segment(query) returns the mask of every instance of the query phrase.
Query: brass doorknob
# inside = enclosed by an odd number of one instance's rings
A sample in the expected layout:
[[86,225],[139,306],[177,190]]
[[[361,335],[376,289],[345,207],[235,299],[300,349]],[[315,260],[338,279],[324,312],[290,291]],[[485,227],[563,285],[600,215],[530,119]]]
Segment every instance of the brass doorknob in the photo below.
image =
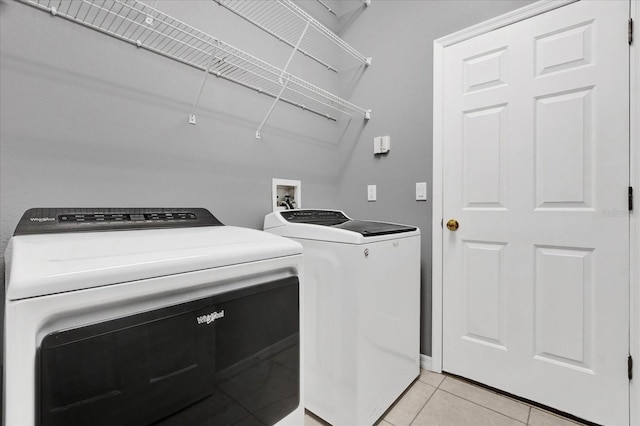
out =
[[450,219],[447,223],[446,225],[449,230],[451,231],[455,231],[459,228],[459,224],[457,220],[453,219]]

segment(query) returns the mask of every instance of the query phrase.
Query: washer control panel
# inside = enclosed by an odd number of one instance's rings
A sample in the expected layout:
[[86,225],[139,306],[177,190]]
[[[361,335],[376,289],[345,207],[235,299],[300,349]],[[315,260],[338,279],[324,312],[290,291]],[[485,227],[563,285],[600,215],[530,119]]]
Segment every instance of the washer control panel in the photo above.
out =
[[350,220],[343,212],[335,210],[286,210],[280,212],[281,216],[287,221],[291,223],[301,223],[331,226],[343,223]]

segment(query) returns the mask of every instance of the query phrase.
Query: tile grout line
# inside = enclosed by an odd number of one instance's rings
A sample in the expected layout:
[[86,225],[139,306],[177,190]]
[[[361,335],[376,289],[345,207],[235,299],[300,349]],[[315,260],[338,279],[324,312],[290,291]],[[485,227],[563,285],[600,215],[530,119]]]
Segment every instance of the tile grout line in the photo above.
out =
[[417,380],[424,384],[429,386],[434,387],[435,390],[432,393],[422,406],[417,412],[416,414],[409,423],[409,426],[415,421],[418,416],[426,406],[433,396],[437,391],[446,378],[447,377],[443,375],[442,379],[437,386],[434,386],[430,383],[425,382],[419,379]]
[[[528,407],[529,410],[527,420],[525,425],[530,426],[529,424],[531,417],[532,410],[536,407],[518,400],[499,393],[488,391],[492,394],[500,397],[505,398],[515,403]],[[477,405],[516,421],[522,423],[521,421],[510,416],[470,400],[461,396],[448,391],[442,388],[442,391],[450,394]],[[581,423],[577,423],[573,420],[558,414],[542,410],[543,411],[552,415],[562,420],[575,424],[575,426],[581,426]],[[469,383],[469,385],[475,388],[482,389],[484,388]],[[449,377],[451,376],[445,376],[445,379]],[[456,379],[452,377],[453,380],[458,380]],[[441,384],[445,381],[443,380]]]
[[[496,395],[529,408],[529,413],[526,425],[528,426],[531,419],[531,414],[534,408],[535,409],[543,413],[548,414],[563,421],[570,423],[573,426],[587,426],[587,424],[562,415],[558,413],[551,411],[545,409],[534,405],[528,404],[520,400],[498,392],[492,391],[489,389],[483,389],[492,394]],[[448,391],[442,389],[443,391],[480,406],[488,409],[509,418],[521,423],[521,421],[512,417],[489,408]],[[475,388],[482,389],[484,388],[482,386],[478,386],[472,383],[457,379],[453,376],[445,375],[445,377],[464,382]]]
[[[415,384],[415,383],[419,382],[425,385],[432,387],[437,390],[438,386],[434,386],[430,383],[425,382],[421,380],[419,375],[415,380],[402,394],[400,398],[393,403],[389,410],[393,409],[396,404],[406,396],[409,391]],[[415,415],[409,423],[409,425],[414,421],[417,416],[424,407],[429,400],[433,394],[432,394],[418,411],[418,414]],[[397,426],[389,420],[388,421],[384,415],[380,420],[386,422],[393,426]],[[440,383],[441,383],[445,380],[443,379]],[[434,392],[435,394],[435,389]]]
[[431,386],[435,388],[435,389],[429,397],[425,402],[422,407],[418,410],[416,414],[409,423],[409,426],[415,421],[418,416],[426,406],[433,396],[436,393],[440,386],[444,381],[446,377],[443,377],[442,379],[437,386],[434,387],[433,385],[429,383],[422,381],[418,377],[418,381],[419,381],[424,384]]
[[[507,399],[513,402],[524,406],[528,408],[528,416],[525,424],[518,419],[512,417],[508,415],[495,410],[461,396],[441,388],[441,386],[449,376],[443,374],[444,378],[436,388],[436,390],[440,389],[444,392],[484,408],[488,410],[506,417],[526,426],[530,426],[529,423],[531,418],[531,414],[534,407],[512,398],[493,392],[491,394]],[[548,412],[553,416],[564,421],[570,422],[576,426],[581,426],[581,423],[577,423],[573,420],[555,413]],[[483,388],[471,384],[469,385],[475,388],[481,389]],[[432,384],[421,381],[423,383],[432,386]],[[419,412],[423,410],[426,403],[425,404]],[[427,402],[431,399],[432,395]]]
[[[528,421],[527,419],[527,423],[523,423],[522,421],[505,414],[485,406],[473,401],[443,389],[439,389],[443,392],[447,393],[451,395],[478,406],[486,409],[500,415],[518,422],[519,423],[525,425],[527,425]],[[529,408],[529,414],[530,412],[530,406]]]
[[[418,411],[411,421],[410,420],[409,426],[416,420],[418,416],[424,409],[428,403],[439,389],[440,389],[441,384],[445,382],[446,376],[442,375],[443,376],[438,385],[434,387],[435,389],[433,392]],[[429,383],[424,382],[420,381],[425,384],[433,387],[433,385]],[[420,380],[419,377],[418,380]]]
[[415,420],[416,420],[419,415],[424,409],[428,403],[439,389],[439,385],[438,387],[436,387],[434,391],[425,402],[422,406],[417,412],[415,416],[413,416],[412,420],[409,422],[409,426],[411,426]]

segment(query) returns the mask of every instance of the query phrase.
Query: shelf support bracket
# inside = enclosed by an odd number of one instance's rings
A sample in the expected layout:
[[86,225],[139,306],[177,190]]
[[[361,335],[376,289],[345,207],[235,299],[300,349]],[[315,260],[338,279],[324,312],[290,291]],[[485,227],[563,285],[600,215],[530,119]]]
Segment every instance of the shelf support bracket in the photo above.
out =
[[307,21],[305,27],[300,36],[295,46],[288,59],[288,60],[279,77],[279,83],[283,86],[272,104],[265,117],[262,121],[258,128],[256,132],[256,139],[261,139],[261,131],[267,121],[271,115],[276,105],[279,101],[290,80],[290,79],[287,75],[286,80],[287,81],[283,81],[283,77],[284,78],[289,65],[300,45],[310,25],[310,21]]
[[272,113],[276,105],[280,99],[289,82],[289,78],[288,77],[282,86],[282,87],[279,93],[276,98],[272,104],[265,117],[262,121],[256,132],[256,139],[261,139],[261,131],[266,122]]
[[219,42],[216,38],[216,44],[212,48],[211,54],[203,77],[199,91],[190,113],[188,123],[195,125],[196,123],[196,119],[195,112],[203,91],[207,78],[210,73],[210,70],[212,66],[215,55],[218,49],[218,44]]

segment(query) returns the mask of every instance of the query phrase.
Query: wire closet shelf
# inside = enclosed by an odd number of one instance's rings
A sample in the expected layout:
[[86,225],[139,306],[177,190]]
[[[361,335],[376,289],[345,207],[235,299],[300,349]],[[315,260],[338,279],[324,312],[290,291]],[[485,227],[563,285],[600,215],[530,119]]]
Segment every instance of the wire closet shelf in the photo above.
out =
[[141,2],[134,0],[18,0],[25,3],[127,42],[254,90],[280,100],[335,121],[335,112],[350,116],[355,115],[368,119],[369,111],[355,105],[333,94],[263,61],[214,37]]
[[[297,50],[335,72],[339,72],[338,67],[331,63],[350,64],[349,60],[368,66],[371,62],[371,58],[366,57],[290,0],[249,1],[245,0],[214,0],[219,4],[290,46],[294,47],[308,23],[309,29],[304,36]],[[326,4],[319,0],[328,10],[332,11]]]

